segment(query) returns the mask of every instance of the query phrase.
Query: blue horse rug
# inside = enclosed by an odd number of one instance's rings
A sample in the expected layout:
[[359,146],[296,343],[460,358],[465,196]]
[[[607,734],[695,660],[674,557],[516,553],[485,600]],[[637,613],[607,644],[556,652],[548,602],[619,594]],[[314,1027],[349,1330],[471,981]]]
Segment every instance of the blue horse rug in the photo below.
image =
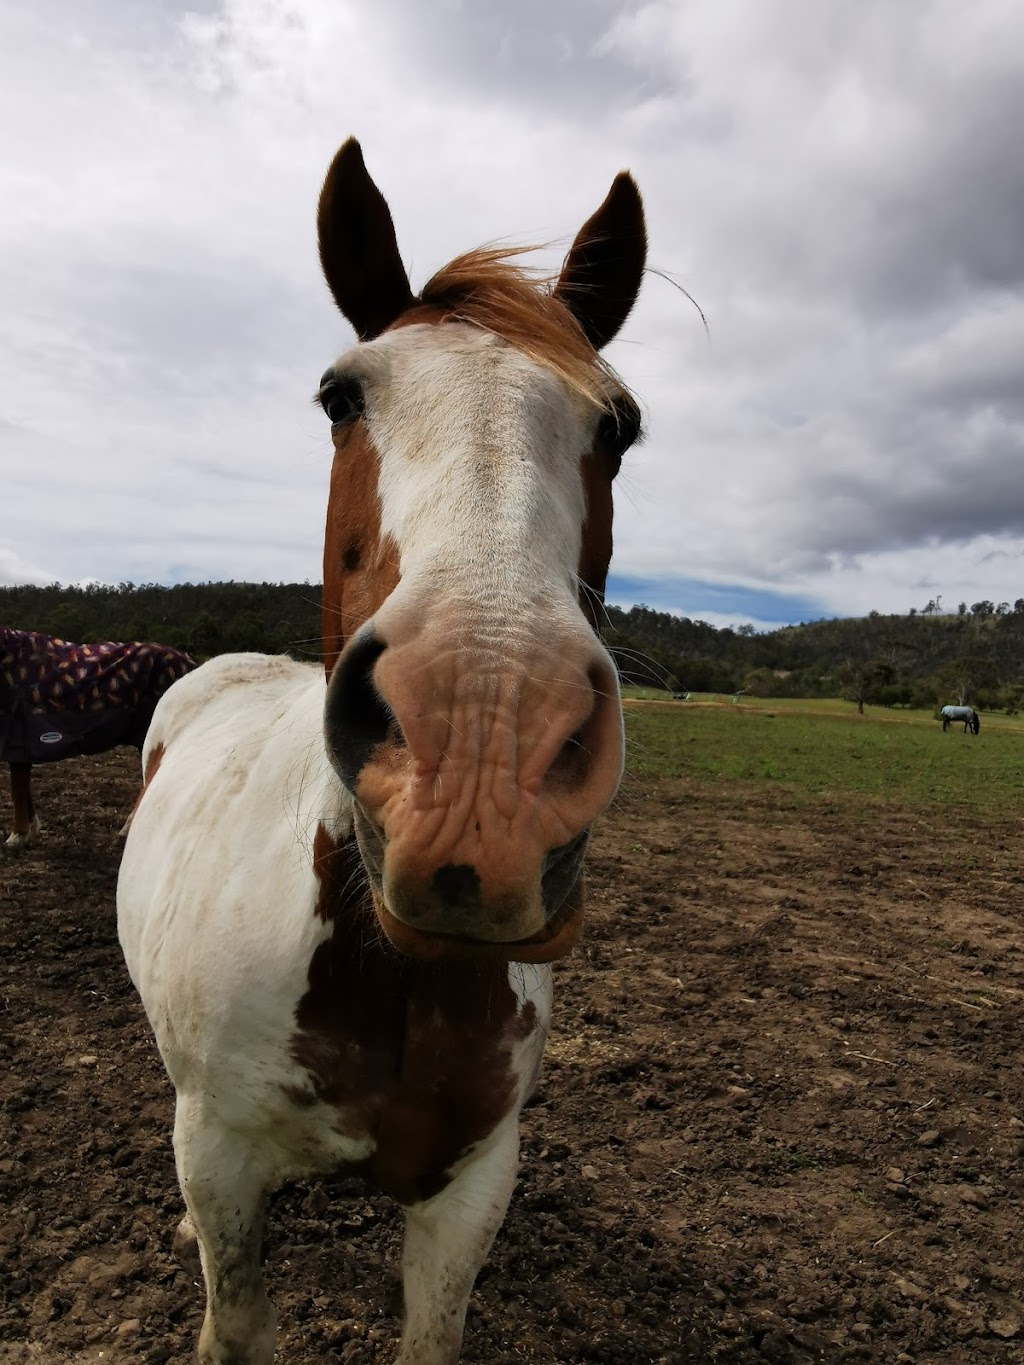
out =
[[197,666],[189,656],[168,647],[150,643],[75,644],[40,633],[0,628],[0,761],[38,763],[51,762],[83,754],[103,753],[122,744],[141,748],[158,700],[174,682]]

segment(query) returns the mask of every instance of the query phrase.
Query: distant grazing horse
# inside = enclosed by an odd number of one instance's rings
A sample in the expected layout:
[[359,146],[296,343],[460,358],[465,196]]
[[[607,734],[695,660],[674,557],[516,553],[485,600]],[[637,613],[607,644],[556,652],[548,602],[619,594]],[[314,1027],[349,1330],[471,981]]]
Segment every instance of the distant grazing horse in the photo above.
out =
[[197,666],[187,655],[160,645],[133,643],[74,644],[44,634],[0,628],[0,759],[9,762],[14,811],[13,830],[5,845],[13,850],[28,843],[39,828],[31,790],[31,765],[56,761],[82,754],[97,754],[121,745],[132,745],[141,750],[156,703],[172,683]]
[[980,731],[980,719],[976,711],[969,706],[948,705],[941,708],[942,727],[945,732],[953,722],[960,721],[964,722],[964,733],[971,731],[974,735],[978,735]]
[[582,869],[590,826],[618,789],[624,755],[616,667],[595,633],[611,550],[612,480],[640,425],[637,406],[598,354],[630,313],[644,269],[645,231],[639,190],[625,172],[576,238],[557,280],[545,285],[493,248],[469,252],[438,272],[416,298],[408,285],[388,208],[351,140],[335,156],[319,198],[319,246],[326,282],[360,340],[325,372],[317,395],[330,421],[335,452],[327,515],[323,601],[325,669],[260,655],[221,656],[183,680],[158,707],[144,752],[144,790],[127,840],[118,889],[120,940],[177,1093],[174,1148],[187,1211],[178,1242],[197,1233],[208,1297],[199,1358],[208,1365],[262,1365],[274,1356],[275,1321],[259,1269],[265,1197],[285,1180],[340,1170],[360,1171],[399,1201],[405,1212],[403,1365],[448,1365],[458,1359],[471,1287],[504,1216],[516,1178],[520,1110],[538,1075],[552,1006],[550,966],[576,943],[584,911]]

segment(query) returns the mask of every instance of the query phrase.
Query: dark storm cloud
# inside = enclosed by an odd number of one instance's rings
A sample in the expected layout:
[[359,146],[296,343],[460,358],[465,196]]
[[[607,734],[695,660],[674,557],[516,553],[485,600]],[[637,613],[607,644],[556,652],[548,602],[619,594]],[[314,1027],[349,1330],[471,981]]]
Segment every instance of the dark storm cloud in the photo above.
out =
[[[1017,130],[1024,126],[1024,84],[1019,70],[994,74],[971,100],[950,102],[937,93],[921,117],[925,124],[915,154],[888,170],[859,216],[861,229],[848,244],[851,289],[867,289],[867,301],[874,313],[935,313],[953,297],[962,298],[976,292],[1018,290],[1024,282],[1024,159],[1020,156]],[[880,169],[885,168],[886,148],[879,146]]]
[[976,438],[961,460],[937,460],[930,468],[923,460],[902,472],[898,456],[893,459],[891,477],[883,489],[876,479],[859,476],[856,470],[822,475],[814,492],[836,513],[816,536],[818,551],[860,555],[866,551],[926,545],[933,542],[964,542],[985,534],[1024,537],[1024,431],[1003,431]]

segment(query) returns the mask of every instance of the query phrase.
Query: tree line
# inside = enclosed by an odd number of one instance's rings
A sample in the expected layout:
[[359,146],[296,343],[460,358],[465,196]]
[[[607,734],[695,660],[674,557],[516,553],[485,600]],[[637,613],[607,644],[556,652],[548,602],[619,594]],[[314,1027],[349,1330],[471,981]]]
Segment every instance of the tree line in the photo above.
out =
[[[960,604],[955,612],[942,611],[940,598],[900,616],[871,612],[865,617],[821,620],[758,633],[753,626],[722,627],[638,605],[627,610],[608,606],[603,634],[625,682],[671,690],[795,697],[845,697],[856,705],[929,706],[950,702],[1015,711],[1024,707],[1024,597],[1013,602]],[[230,583],[0,587],[0,624],[55,635],[68,640],[155,640],[185,651],[200,660],[228,651],[286,652],[301,660],[321,658],[319,584]]]
[[1024,707],[1024,597],[1012,604],[983,601],[947,614],[936,608],[913,610],[904,615],[870,612],[867,617],[826,619],[759,633],[751,626],[719,628],[640,605],[626,611],[609,606],[605,638],[617,660],[624,681],[679,690],[785,697],[845,697],[862,710],[867,705],[931,707],[951,702],[1014,712]]
[[321,654],[320,585],[231,582],[167,585],[123,583],[118,585],[0,587],[0,624],[17,629],[35,630],[75,642],[107,640],[128,641],[152,640],[182,650],[200,660],[225,652],[248,651],[291,654],[298,658],[318,659]]

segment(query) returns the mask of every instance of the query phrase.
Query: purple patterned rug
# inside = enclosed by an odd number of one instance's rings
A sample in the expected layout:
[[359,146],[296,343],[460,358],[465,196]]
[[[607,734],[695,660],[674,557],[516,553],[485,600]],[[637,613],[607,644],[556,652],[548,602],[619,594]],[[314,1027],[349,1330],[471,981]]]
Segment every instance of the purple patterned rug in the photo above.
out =
[[171,684],[197,666],[188,655],[162,645],[150,643],[75,644],[39,633],[0,628],[0,761],[40,763],[55,761],[80,754],[101,753],[119,745],[142,746],[156,703]]

